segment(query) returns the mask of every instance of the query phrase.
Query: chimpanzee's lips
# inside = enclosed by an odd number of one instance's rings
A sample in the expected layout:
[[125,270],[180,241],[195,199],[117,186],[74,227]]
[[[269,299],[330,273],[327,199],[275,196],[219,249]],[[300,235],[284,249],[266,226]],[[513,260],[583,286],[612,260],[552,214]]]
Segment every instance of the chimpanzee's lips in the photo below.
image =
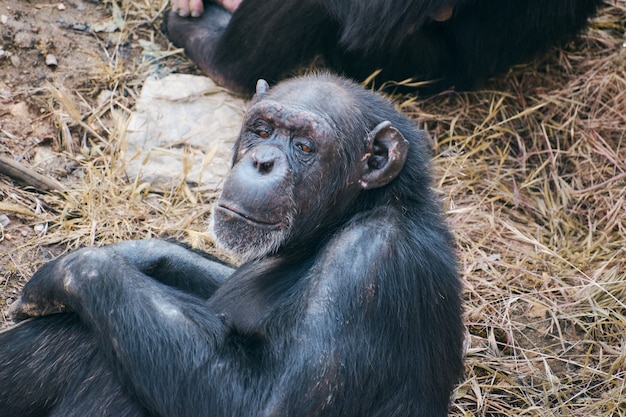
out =
[[252,216],[248,214],[243,210],[239,208],[224,204],[225,203],[221,203],[216,205],[215,210],[222,212],[223,215],[234,218],[242,220],[256,227],[259,227],[271,229],[279,229],[283,222],[281,221],[276,222],[272,221],[261,220]]

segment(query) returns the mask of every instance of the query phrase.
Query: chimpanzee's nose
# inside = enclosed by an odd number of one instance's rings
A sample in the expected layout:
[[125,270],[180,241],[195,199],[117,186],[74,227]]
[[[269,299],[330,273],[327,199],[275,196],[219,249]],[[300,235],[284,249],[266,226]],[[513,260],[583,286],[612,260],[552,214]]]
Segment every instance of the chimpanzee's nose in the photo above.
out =
[[255,149],[252,155],[252,163],[254,168],[259,174],[264,175],[271,173],[275,166],[276,162],[280,160],[282,156],[280,150],[273,146],[260,146]]

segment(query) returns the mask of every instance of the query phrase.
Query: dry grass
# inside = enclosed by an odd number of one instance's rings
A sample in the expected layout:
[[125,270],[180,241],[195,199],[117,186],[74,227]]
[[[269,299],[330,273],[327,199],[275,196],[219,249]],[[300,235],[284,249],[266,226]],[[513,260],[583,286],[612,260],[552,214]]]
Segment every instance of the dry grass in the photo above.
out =
[[624,360],[626,356],[626,178],[626,1],[609,4],[582,39],[537,63],[525,65],[492,82],[488,90],[467,94],[450,93],[419,101],[408,100],[400,105],[432,132],[435,141],[437,185],[441,188],[458,244],[462,271],[466,281],[466,321],[468,329],[467,380],[459,387],[452,415],[546,415],[601,416],[626,415]]
[[[467,377],[457,390],[452,416],[626,416],[626,213],[626,0],[610,1],[582,38],[536,62],[516,68],[490,83],[484,91],[462,94],[447,92],[431,98],[396,97],[399,107],[432,133],[437,183],[457,239],[460,264],[466,287]],[[44,260],[46,248],[72,249],[83,245],[99,245],[122,239],[167,235],[205,249],[211,246],[203,234],[210,195],[202,195],[181,184],[164,195],[154,192],[144,184],[127,182],[119,156],[124,124],[139,87],[147,74],[170,69],[189,71],[189,65],[178,52],[168,50],[158,29],[162,3],[122,1],[120,12],[126,22],[123,39],[131,33],[146,42],[143,57],[131,63],[113,55],[97,70],[94,80],[117,94],[103,106],[60,89],[48,91],[50,114],[62,131],[78,132],[88,140],[81,145],[62,147],[84,175],[68,184],[69,191],[63,195],[44,195],[14,187],[7,179],[0,179],[2,210],[30,225],[39,225],[39,235],[10,250],[11,267],[1,273],[6,297]],[[29,251],[36,255],[25,260],[19,255]]]

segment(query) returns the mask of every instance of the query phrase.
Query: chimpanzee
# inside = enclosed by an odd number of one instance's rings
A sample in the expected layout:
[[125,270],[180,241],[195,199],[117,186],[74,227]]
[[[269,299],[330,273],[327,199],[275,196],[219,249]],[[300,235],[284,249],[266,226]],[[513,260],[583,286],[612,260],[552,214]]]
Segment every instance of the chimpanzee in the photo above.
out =
[[[172,0],[173,11],[169,14],[167,24],[168,35],[174,44],[184,48],[190,59],[217,82],[237,92],[251,93],[258,78],[277,81],[291,75],[299,68],[321,57],[326,66],[351,78],[363,80],[379,69],[377,80],[405,80],[430,81],[422,85],[422,91],[430,93],[453,86],[460,90],[475,87],[488,78],[571,37],[583,27],[603,0],[279,0],[219,0],[220,4],[235,12],[231,13],[219,5],[201,0]],[[197,18],[183,17],[192,13]]]
[[459,283],[452,240],[430,186],[426,136],[385,99],[345,79],[327,74],[315,74],[283,82],[270,89],[265,81],[258,81],[256,96],[246,116],[234,152],[232,169],[212,212],[212,230],[220,246],[240,256],[244,264],[234,269],[173,243],[158,240],[130,241],[99,248],[83,248],[46,264],[36,272],[12,307],[16,319],[34,317],[0,334],[0,413],[3,417],[54,416],[446,416],[453,386],[462,375],[463,332]]

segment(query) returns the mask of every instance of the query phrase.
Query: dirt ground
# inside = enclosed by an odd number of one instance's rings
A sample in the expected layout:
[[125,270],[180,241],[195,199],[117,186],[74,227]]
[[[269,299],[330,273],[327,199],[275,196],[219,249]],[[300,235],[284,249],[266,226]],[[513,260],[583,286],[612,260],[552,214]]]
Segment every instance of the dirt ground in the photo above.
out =
[[[58,150],[58,127],[51,118],[51,110],[47,101],[47,85],[60,85],[70,90],[92,97],[101,89],[90,75],[101,64],[98,55],[103,54],[110,40],[99,38],[88,30],[90,25],[107,19],[110,15],[101,4],[84,1],[57,3],[49,2],[0,0],[0,94],[0,154],[25,163],[33,163],[38,147],[43,144]],[[36,239],[37,232],[32,217],[10,216],[10,223],[4,226],[0,243],[0,270],[2,274],[4,299],[12,303],[19,286],[12,274],[19,270],[30,273],[44,260],[61,252],[58,248],[31,247],[25,243]],[[72,171],[72,165],[50,164],[42,172],[53,175],[67,176]],[[8,205],[15,197],[3,191],[1,204]],[[55,56],[57,65],[46,65],[47,55]],[[0,212],[11,214],[7,207],[0,206]]]
[[[170,46],[157,28],[163,7],[153,12],[156,23],[150,19],[134,25],[128,24],[119,5],[108,2],[84,0],[58,2],[21,0],[0,0],[0,150],[0,154],[32,167],[40,173],[62,179],[70,186],[84,179],[86,173],[80,162],[92,158],[91,152],[96,148],[99,153],[110,144],[94,144],[91,137],[109,137],[111,121],[106,115],[113,106],[124,109],[131,108],[139,84],[153,69],[140,68],[146,56],[160,49],[157,42],[166,49]],[[46,195],[31,186],[0,176],[0,214],[5,214],[0,241],[0,305],[11,304],[23,283],[42,262],[67,250],[67,243],[46,245],[43,236],[48,234],[48,224],[40,214],[59,208],[46,205]]]
[[[12,155],[17,160],[32,161],[32,149],[47,139],[51,143],[56,141],[58,130],[50,119],[50,108],[44,96],[48,85],[59,85],[92,99],[102,88],[91,75],[101,64],[101,60],[113,44],[109,36],[98,36],[90,29],[93,25],[110,18],[110,13],[98,2],[81,1],[61,3],[0,0],[0,10],[3,20],[0,24],[0,71],[0,120],[2,132],[0,139],[3,153]],[[46,65],[47,56],[54,56],[57,64]],[[131,52],[127,46],[129,58]]]
[[[626,305],[626,44],[626,0],[610,0],[579,38],[491,81],[483,90],[469,93],[445,92],[434,97],[394,96],[397,106],[432,135],[435,182],[457,241],[460,269],[465,285],[467,340],[466,377],[455,393],[451,416],[626,416]],[[0,157],[9,158],[63,183],[63,192],[48,192],[0,174],[0,329],[10,324],[6,311],[29,276],[45,261],[76,247],[107,244],[124,239],[160,236],[178,239],[200,249],[211,250],[211,242],[204,232],[213,195],[180,184],[162,192],[128,179],[119,156],[123,151],[124,127],[145,77],[177,72],[197,72],[182,53],[169,45],[160,28],[166,1],[94,1],[0,0]]]

